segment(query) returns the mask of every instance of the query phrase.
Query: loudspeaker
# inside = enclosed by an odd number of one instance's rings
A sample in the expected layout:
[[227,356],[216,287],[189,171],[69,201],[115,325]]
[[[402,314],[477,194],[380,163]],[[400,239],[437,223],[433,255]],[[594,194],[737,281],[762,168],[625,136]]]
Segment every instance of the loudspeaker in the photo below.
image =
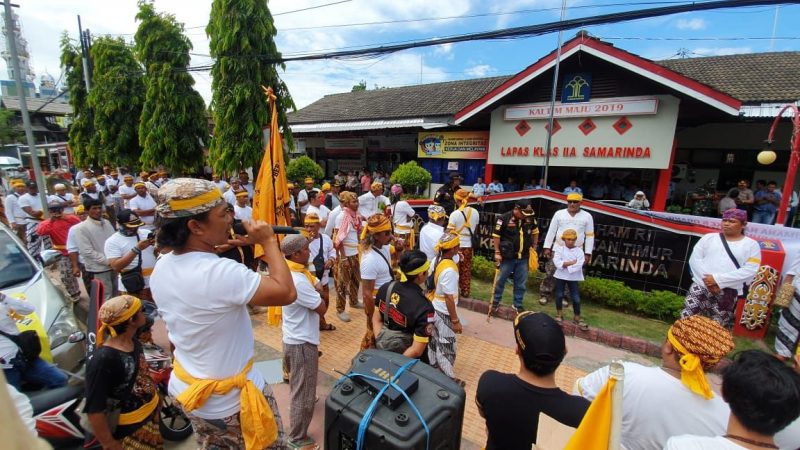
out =
[[[430,430],[428,449],[459,449],[460,445],[466,395],[464,389],[438,370],[418,360],[405,371],[395,383],[405,391],[413,405],[406,400],[401,393],[391,387],[381,396],[365,429],[363,449],[385,450],[402,449],[426,450],[426,433],[422,422],[414,411],[415,406]],[[359,353],[353,360],[348,375],[339,380],[328,396],[325,407],[325,450],[355,450],[359,425],[381,387],[384,383],[369,380],[359,374],[374,378],[390,380],[398,370],[413,360],[399,354],[380,350],[369,349]]]

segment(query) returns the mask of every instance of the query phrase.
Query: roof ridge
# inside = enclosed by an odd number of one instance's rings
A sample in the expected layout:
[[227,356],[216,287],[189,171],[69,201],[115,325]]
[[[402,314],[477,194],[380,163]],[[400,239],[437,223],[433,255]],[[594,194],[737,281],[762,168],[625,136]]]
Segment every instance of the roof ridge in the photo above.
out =
[[413,84],[402,86],[398,86],[375,89],[367,89],[363,91],[355,91],[327,94],[323,97],[330,97],[335,96],[356,94],[360,95],[364,94],[400,90],[423,87],[436,87],[450,84],[483,82],[488,81],[502,79],[510,77],[514,75],[497,75],[499,76],[472,78],[458,80],[440,81],[442,82]]

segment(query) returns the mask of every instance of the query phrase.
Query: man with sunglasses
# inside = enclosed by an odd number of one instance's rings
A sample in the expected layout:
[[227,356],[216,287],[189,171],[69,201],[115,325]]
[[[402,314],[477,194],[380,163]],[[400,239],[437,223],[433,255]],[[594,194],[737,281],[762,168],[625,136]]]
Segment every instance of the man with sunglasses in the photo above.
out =
[[[590,213],[581,210],[582,195],[574,192],[567,195],[567,208],[557,211],[551,219],[544,242],[544,255],[548,260],[545,267],[546,276],[540,286],[540,295],[539,304],[545,305],[553,294],[555,285],[554,275],[556,268],[552,260],[553,249],[557,246],[563,246],[564,244],[560,237],[568,229],[576,230],[577,236],[575,247],[584,249],[586,265],[589,262],[594,244],[594,227],[593,218]],[[563,299],[554,299],[558,302]]]

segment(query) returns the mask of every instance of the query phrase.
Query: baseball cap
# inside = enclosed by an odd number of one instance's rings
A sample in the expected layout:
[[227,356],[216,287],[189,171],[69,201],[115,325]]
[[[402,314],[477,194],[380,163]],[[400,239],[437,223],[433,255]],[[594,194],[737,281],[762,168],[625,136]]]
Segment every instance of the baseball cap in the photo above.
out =
[[145,224],[140,219],[132,210],[124,209],[117,213],[117,219],[119,223],[123,225],[127,228],[136,228]]
[[515,208],[519,209],[521,213],[525,216],[530,216],[534,215],[534,211],[529,201],[523,199],[523,200],[516,201]]
[[514,335],[524,361],[528,363],[534,362],[553,363],[561,363],[566,353],[565,337],[561,327],[554,319],[545,313],[528,311],[517,315],[514,321]]

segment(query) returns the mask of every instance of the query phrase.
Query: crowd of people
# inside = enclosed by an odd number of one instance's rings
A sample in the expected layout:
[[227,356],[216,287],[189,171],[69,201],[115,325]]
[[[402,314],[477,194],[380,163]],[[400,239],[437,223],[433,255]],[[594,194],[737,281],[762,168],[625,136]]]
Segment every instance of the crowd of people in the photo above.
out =
[[[404,199],[402,185],[388,185],[384,174],[356,176],[339,172],[329,181],[306,178],[289,184],[292,219],[303,232],[278,239],[269,223],[253,219],[254,184],[245,170],[231,177],[170,179],[167,173],[142,171],[137,176],[110,168],[83,171],[76,184],[56,183],[47,197],[48,219],[44,218],[36,185],[15,181],[5,207],[13,228],[33,253],[47,247],[59,251],[58,274],[71,299],[80,299],[79,281],[100,280],[106,287],[96,356],[88,362],[86,414],[103,448],[164,448],[158,432],[157,393],[142,366],[142,346],[135,334],[144,322],[145,302],[155,302],[166,325],[175,363],[169,388],[190,419],[201,449],[319,448],[308,433],[315,405],[320,343],[324,332],[337,332],[327,319],[332,283],[336,293],[336,315],[343,323],[365,318],[360,348],[378,348],[417,358],[465,387],[456,370],[457,336],[465,330],[458,309],[459,298],[470,296],[472,255],[481,246],[477,235],[480,212],[469,203],[482,193],[496,193],[498,182],[469,192],[461,187],[462,178],[456,173],[436,193],[427,213],[428,222],[417,231],[414,210]],[[759,351],[743,352],[723,373],[723,396],[713,393],[704,374],[733,350],[732,327],[733,307],[760,264],[759,245],[745,235],[747,212],[734,207],[723,212],[722,233],[704,236],[693,250],[690,263],[694,280],[681,316],[665,335],[660,368],[625,363],[622,442],[627,449],[772,448],[796,438],[779,434],[800,416],[800,377],[777,358]],[[582,208],[583,190],[570,182],[566,207],[553,214],[543,241],[531,202],[522,199],[497,218],[490,241],[497,269],[489,315],[497,314],[507,280],[513,280],[514,336],[520,367],[516,375],[487,370],[478,382],[476,398],[488,430],[487,449],[528,448],[535,442],[539,412],[569,426],[578,426],[610,374],[607,366],[580,379],[572,395],[556,387],[554,373],[567,354],[563,308],[571,303],[575,327],[585,330],[578,285],[595,246],[593,216]],[[285,427],[272,390],[254,364],[254,335],[250,315],[262,307],[282,307],[284,375],[290,387],[289,425]],[[537,267],[540,242],[546,259],[539,303],[554,303],[554,315],[524,311],[523,302],[529,269]],[[747,385],[752,380],[754,391],[763,401],[748,400]],[[0,307],[19,308],[12,300],[0,296]],[[29,372],[34,378],[52,367],[38,366]],[[13,363],[3,369],[11,381],[17,368]],[[791,360],[796,342],[779,355]],[[13,333],[13,325],[0,321],[0,331]],[[114,411],[120,412],[115,428],[108,425]],[[647,202],[643,194],[635,193],[631,201]],[[264,257],[254,258],[257,245]]]

